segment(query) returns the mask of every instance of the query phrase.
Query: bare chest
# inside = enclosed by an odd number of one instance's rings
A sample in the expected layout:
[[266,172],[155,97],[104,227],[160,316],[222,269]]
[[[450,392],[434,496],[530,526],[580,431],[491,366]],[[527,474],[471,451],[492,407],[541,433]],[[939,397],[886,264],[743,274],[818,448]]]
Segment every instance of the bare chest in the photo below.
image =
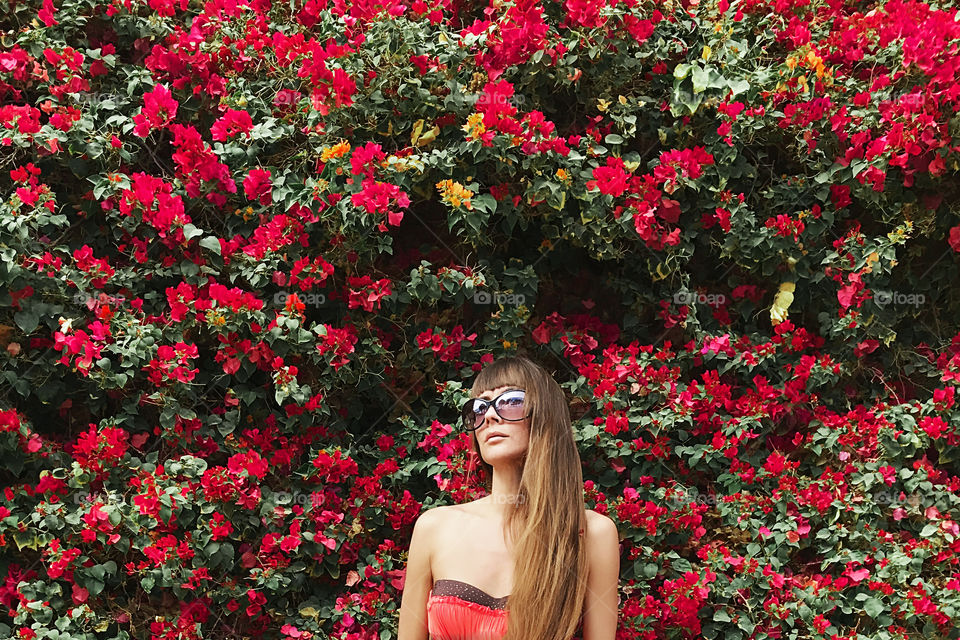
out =
[[443,519],[433,546],[431,556],[431,571],[434,582],[441,579],[456,580],[470,584],[494,597],[502,597],[511,593],[513,581],[513,560],[503,535],[500,521],[461,507],[448,510]]

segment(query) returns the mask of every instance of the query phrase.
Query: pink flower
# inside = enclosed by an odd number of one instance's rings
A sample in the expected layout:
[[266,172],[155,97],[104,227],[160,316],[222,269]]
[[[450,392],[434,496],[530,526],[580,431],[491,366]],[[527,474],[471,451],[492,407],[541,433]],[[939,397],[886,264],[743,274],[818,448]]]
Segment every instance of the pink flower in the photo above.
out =
[[356,175],[364,174],[367,178],[373,178],[375,169],[378,164],[386,158],[386,154],[382,150],[380,145],[368,141],[364,146],[356,148],[351,157],[351,174]]
[[587,181],[586,187],[591,190],[597,187],[602,193],[616,197],[622,195],[627,187],[628,175],[625,170],[622,158],[616,157],[607,157],[606,166],[597,167],[593,171],[593,175],[594,179]]
[[[349,290],[348,309],[360,307],[367,311],[379,310],[383,298],[391,295],[391,281],[387,278],[380,279],[374,282],[370,276],[366,275],[362,277],[348,277]],[[360,287],[357,291],[352,287]]]
[[43,22],[45,26],[52,26],[60,24],[53,16],[56,11],[51,0],[43,0],[42,7],[38,13],[38,18]]
[[179,104],[172,96],[171,92],[164,85],[157,85],[154,89],[144,95],[144,105],[140,114],[135,115],[133,119],[136,125],[133,131],[139,137],[146,137],[152,130],[166,126],[176,115]]
[[270,181],[271,173],[269,170],[259,169],[252,169],[248,173],[243,183],[244,191],[248,199],[253,200],[259,199],[260,204],[266,206],[272,202],[272,186]]
[[954,251],[960,253],[960,224],[951,228],[949,232],[949,238],[948,240],[949,244]]
[[249,134],[253,127],[253,123],[251,117],[248,112],[232,109],[228,109],[226,113],[213,124],[211,128],[212,140],[223,142],[229,138],[239,133]]
[[398,226],[403,218],[403,213],[395,208],[407,208],[410,203],[408,195],[397,186],[392,184],[378,181],[371,178],[365,178],[362,183],[362,191],[352,195],[351,200],[354,206],[363,207],[367,213],[380,213],[386,215],[389,225]]
[[864,580],[869,577],[870,571],[865,568],[861,568],[853,571],[849,571],[847,575],[853,583],[858,583]]
[[818,633],[823,634],[830,625],[830,623],[822,614],[818,614],[814,619],[813,623]]
[[948,427],[947,423],[939,416],[926,416],[920,421],[920,426],[929,437],[935,440],[940,438],[947,429]]
[[830,194],[831,200],[836,208],[840,209],[845,207],[852,203],[850,196],[851,191],[849,186],[845,185],[832,185],[830,188]]

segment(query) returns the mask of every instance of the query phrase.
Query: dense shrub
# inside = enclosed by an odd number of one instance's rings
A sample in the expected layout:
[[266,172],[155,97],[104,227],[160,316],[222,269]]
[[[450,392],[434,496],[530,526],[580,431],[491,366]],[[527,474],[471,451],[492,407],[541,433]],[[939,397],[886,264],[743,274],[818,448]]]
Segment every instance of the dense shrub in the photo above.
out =
[[584,468],[588,506],[615,519],[622,537],[620,638],[955,638],[960,601],[960,530],[957,523],[960,336],[958,329],[960,19],[951,4],[822,0],[480,2],[449,0],[168,1],[8,0],[0,19],[0,480],[0,636],[24,638],[392,638],[412,523],[423,509],[483,495],[465,476],[473,460],[455,419],[473,374],[495,357],[521,350],[550,368],[568,391]]

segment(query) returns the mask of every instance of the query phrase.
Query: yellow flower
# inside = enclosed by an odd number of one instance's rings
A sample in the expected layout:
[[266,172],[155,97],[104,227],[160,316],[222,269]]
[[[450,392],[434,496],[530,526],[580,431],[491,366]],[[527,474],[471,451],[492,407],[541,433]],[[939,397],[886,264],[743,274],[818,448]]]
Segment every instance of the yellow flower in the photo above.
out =
[[457,208],[462,204],[467,209],[472,209],[471,197],[475,195],[474,192],[466,188],[458,182],[447,179],[437,183],[436,188],[440,191],[443,200],[455,208]]
[[775,326],[787,319],[788,315],[788,310],[794,299],[795,283],[791,282],[781,282],[779,290],[775,297],[774,302],[770,310],[771,324]]
[[342,140],[332,147],[324,147],[321,153],[321,162],[325,163],[332,159],[341,157],[350,152],[350,144],[347,142]]
[[486,131],[485,127],[482,122],[483,118],[483,113],[474,113],[467,117],[467,123],[460,128],[467,134],[466,137],[469,140],[474,140],[479,139],[482,134]]

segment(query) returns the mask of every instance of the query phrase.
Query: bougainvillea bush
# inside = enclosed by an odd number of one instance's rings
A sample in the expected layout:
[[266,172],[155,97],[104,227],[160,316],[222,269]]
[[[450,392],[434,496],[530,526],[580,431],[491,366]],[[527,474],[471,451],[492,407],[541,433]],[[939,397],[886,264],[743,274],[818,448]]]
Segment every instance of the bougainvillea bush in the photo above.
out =
[[948,2],[805,0],[640,1],[271,0],[5,0],[0,34],[0,636],[22,638],[394,638],[411,526],[422,510],[484,495],[456,416],[477,370],[498,356],[521,352],[547,365],[568,392],[583,463],[587,506],[615,519],[622,539],[619,639],[956,638],[960,607],[960,406],[960,334],[958,330],[960,15]]

